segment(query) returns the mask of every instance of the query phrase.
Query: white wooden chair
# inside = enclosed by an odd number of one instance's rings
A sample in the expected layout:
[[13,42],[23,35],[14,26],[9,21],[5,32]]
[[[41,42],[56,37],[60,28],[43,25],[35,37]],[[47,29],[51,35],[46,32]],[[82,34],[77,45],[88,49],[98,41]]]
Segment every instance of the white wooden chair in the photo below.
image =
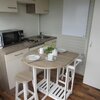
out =
[[[70,95],[71,94],[72,94],[74,79],[75,73],[75,69],[78,64],[83,60],[79,59],[76,59],[72,65],[68,65],[64,67],[62,73],[60,73],[60,68],[57,68],[57,78],[56,83],[55,83],[51,81],[49,82],[50,86],[50,91],[48,92],[48,96],[49,96],[55,100],[67,100],[67,99]],[[45,81],[47,72],[46,71],[45,69],[44,71],[44,80],[38,84],[38,87],[39,91],[43,92],[41,93],[46,93],[47,91],[46,92],[47,86],[47,82]],[[46,100],[44,99],[45,97],[41,100]],[[58,84],[60,83],[63,85]]]
[[[71,94],[72,94],[74,79],[75,73],[75,69],[78,64],[83,60],[80,59],[76,59],[73,64],[74,65],[69,65],[65,66],[62,72],[63,73],[60,73],[60,69],[58,67],[57,72],[57,79],[56,84],[53,90],[54,91],[52,91],[50,96],[54,98],[56,99],[54,100],[67,100],[67,99],[70,95]],[[62,86],[60,86],[59,83],[62,84],[64,85]]]
[[[74,69],[75,71],[76,66],[81,62],[83,61],[80,59],[76,59],[72,64],[73,67],[71,68],[70,69],[70,75],[71,73],[71,69],[75,68]],[[59,78],[63,79],[65,76],[65,71],[66,73],[65,67],[63,67],[61,72],[59,76]]]
[[[21,100],[21,98],[19,97],[22,93],[24,96],[24,100],[33,100],[34,98],[34,92],[28,89],[28,84],[31,80],[32,82],[32,86],[33,84],[33,83],[32,79],[33,81],[32,76],[32,72],[28,71],[26,71],[24,72],[18,73],[16,76],[16,91],[14,92],[16,92],[15,96],[15,100]],[[22,84],[23,86],[23,90],[19,91],[19,84]],[[28,95],[31,94],[31,97],[28,98]]]
[[[70,83],[71,84],[70,88],[71,92],[72,92],[74,80],[75,72],[76,66],[81,62],[83,61],[80,59],[76,59],[73,63],[72,65],[68,65],[68,66],[67,70],[66,67],[63,67],[62,72],[61,70],[61,74],[58,68],[58,72],[59,76],[58,74],[57,84],[59,82],[63,84],[65,84],[65,81],[67,77],[68,79],[68,85]],[[66,74],[67,72],[67,76],[66,78]]]

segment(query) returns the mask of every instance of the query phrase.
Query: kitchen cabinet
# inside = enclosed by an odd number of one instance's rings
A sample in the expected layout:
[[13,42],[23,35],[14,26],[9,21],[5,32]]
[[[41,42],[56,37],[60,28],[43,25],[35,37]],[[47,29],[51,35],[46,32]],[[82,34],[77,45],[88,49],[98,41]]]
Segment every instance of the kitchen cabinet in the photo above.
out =
[[17,0],[18,3],[27,4],[34,4],[36,0]]
[[36,0],[35,7],[35,12],[39,14],[45,14],[49,12],[49,0]]
[[17,0],[0,0],[0,12],[17,12]]
[[[34,47],[30,47],[30,49],[28,45],[28,48],[27,45],[24,45],[26,47],[24,50],[23,47],[22,43],[19,47],[21,47],[22,45],[22,49],[20,48],[21,50],[16,49],[17,47],[18,49],[18,45],[13,46],[13,45],[10,47],[4,48],[1,50],[0,51],[0,88],[2,91],[5,90],[3,91],[14,88],[15,84],[15,78],[16,74],[22,71],[27,70],[31,70],[31,68],[29,69],[30,68],[26,66],[21,60],[23,57],[27,52],[37,50],[37,52],[39,48],[46,46],[56,46],[56,39],[52,39],[52,40],[47,41],[43,43],[43,41],[41,44]],[[37,74],[42,71],[44,70],[37,70]]]
[[26,12],[29,13],[43,14],[45,14],[49,12],[49,1],[47,0],[36,0],[34,4],[27,4],[26,7]]
[[49,41],[48,41],[44,43],[45,48],[46,47],[50,46],[55,48],[56,46],[56,39],[54,39]]
[[33,47],[28,50],[33,51],[40,48],[44,46],[45,45],[38,45],[40,46]]
[[94,8],[93,17],[91,30],[89,43],[87,57],[85,72],[83,82],[84,83],[91,86],[96,88],[99,89],[100,89],[100,77],[99,79],[100,73],[100,57],[99,59],[100,55],[99,57],[100,53],[100,12],[99,14],[100,10],[100,0],[95,0],[95,4]]
[[24,49],[13,53],[7,54],[9,55],[5,55],[5,62],[7,75],[9,88],[10,89],[14,88],[15,84],[15,78],[16,74],[22,71],[27,70],[28,70],[28,69],[27,65],[25,68],[25,66],[22,62],[21,60],[24,55],[28,52],[28,49]]

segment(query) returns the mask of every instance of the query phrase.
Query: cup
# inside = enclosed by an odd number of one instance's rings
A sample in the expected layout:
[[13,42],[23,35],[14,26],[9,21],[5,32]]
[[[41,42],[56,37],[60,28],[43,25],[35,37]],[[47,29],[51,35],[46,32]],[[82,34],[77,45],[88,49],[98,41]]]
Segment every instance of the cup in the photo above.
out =
[[53,56],[57,57],[58,53],[56,49],[55,48],[52,52]]
[[44,54],[44,49],[43,48],[39,48],[39,54]]
[[53,61],[54,60],[53,57],[54,57],[52,53],[49,53],[47,59],[49,61]]

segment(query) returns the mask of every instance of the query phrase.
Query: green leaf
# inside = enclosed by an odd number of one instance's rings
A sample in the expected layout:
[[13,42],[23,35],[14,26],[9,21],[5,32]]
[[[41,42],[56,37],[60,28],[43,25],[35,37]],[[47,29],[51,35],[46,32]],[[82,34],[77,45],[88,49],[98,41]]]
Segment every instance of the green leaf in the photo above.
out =
[[46,47],[48,48],[43,51],[47,54],[49,53],[52,53],[52,49],[53,50],[55,49],[52,47]]

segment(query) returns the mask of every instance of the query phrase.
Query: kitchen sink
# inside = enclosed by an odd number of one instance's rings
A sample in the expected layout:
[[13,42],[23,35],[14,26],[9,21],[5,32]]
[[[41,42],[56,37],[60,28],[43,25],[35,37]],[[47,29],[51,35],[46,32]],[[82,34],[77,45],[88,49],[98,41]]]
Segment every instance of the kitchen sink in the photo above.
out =
[[43,36],[41,36],[39,35],[35,37],[38,39],[47,39],[51,37],[49,36],[41,35]]
[[25,38],[25,41],[36,43],[40,42],[47,39],[52,38],[50,36],[42,35],[38,35],[33,37],[27,38]]

